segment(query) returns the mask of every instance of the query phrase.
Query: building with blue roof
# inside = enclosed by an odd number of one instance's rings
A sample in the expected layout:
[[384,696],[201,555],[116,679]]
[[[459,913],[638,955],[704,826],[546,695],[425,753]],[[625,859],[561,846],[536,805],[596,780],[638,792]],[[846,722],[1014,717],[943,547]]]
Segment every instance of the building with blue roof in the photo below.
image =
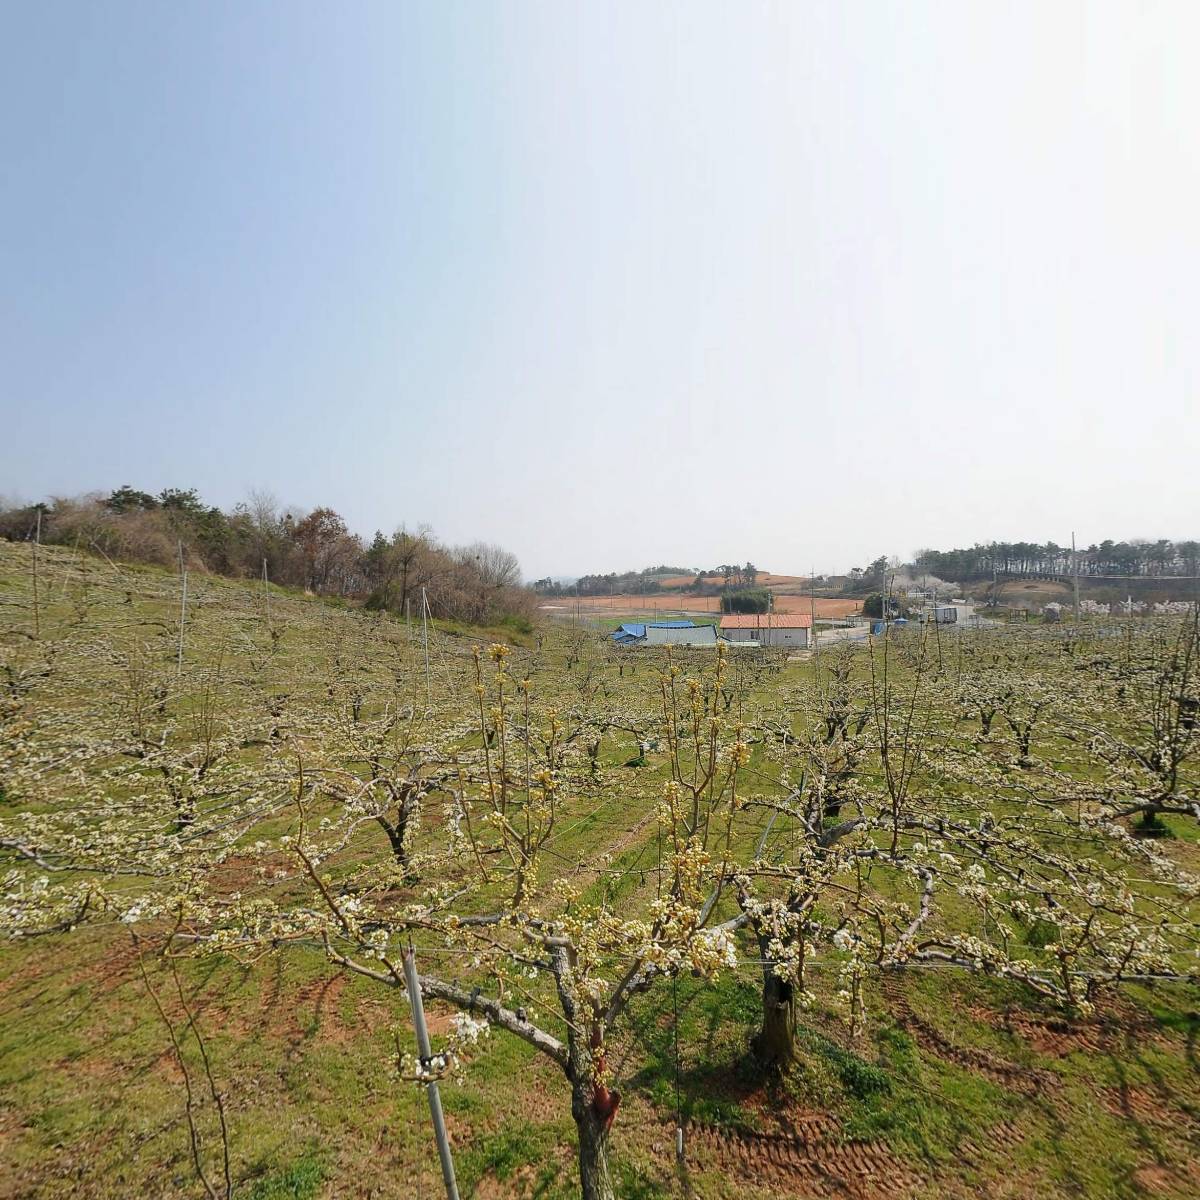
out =
[[716,629],[711,625],[698,625],[692,620],[674,620],[650,623],[622,623],[611,636],[613,641],[621,645],[716,645]]
[[646,625],[641,623],[623,623],[612,635],[612,639],[619,644],[627,644],[644,639],[646,634]]

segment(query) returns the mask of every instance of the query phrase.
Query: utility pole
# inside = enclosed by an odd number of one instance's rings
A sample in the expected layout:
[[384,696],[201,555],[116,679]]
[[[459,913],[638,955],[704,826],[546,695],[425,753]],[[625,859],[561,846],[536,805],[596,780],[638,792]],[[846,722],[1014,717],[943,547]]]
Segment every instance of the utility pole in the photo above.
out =
[[[411,942],[403,954],[403,965],[422,1068],[426,1067],[432,1056],[413,948]],[[452,1157],[441,1105],[439,1089],[435,1080],[426,1084],[426,1089],[437,1143],[447,1200],[459,1200]]]
[[1076,547],[1076,540],[1074,530],[1072,532],[1073,589],[1074,597],[1074,614],[1075,624],[1079,625],[1080,617],[1079,578],[1079,562]]
[[815,668],[819,676],[819,641],[815,621],[815,565],[810,565],[810,631],[814,655]]
[[423,585],[421,589],[422,609],[422,619],[424,651],[427,711],[431,708],[430,677],[430,664],[427,614],[429,609],[425,587]]
[[35,536],[32,561],[32,580],[35,633],[35,639],[40,639],[40,614],[38,584],[38,551],[40,544],[40,534],[42,515],[42,510],[39,506],[37,510]]
[[186,616],[187,590],[187,572],[184,560],[181,541],[178,541],[178,548],[181,576],[181,610],[177,665],[177,678],[181,677],[184,642],[184,636]]
[[268,567],[267,560],[264,556],[262,563],[263,570],[262,573],[266,622],[269,632],[270,628],[270,611],[269,598]]

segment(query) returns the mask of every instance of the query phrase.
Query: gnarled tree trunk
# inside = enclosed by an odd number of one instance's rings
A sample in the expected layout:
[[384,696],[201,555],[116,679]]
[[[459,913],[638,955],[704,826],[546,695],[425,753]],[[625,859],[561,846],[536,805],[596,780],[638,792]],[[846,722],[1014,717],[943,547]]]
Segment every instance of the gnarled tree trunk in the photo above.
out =
[[783,1073],[795,1060],[795,1009],[793,984],[777,976],[769,966],[764,967],[762,1025],[750,1044],[758,1061],[769,1073]]
[[408,860],[405,842],[407,831],[407,818],[402,809],[398,814],[397,822],[393,824],[385,817],[380,815],[375,818],[384,831],[389,841],[395,860],[399,865],[407,870],[408,866]]
[[552,968],[568,1028],[566,1074],[572,1088],[572,1113],[578,1133],[581,1200],[615,1200],[607,1155],[608,1136],[620,1102],[620,1094],[607,1086],[604,1041],[604,1026],[597,1011],[585,1015],[578,1003],[574,985],[575,952],[573,947],[558,938],[550,941]]
[[615,1200],[608,1160],[608,1136],[613,1114],[598,1111],[592,1087],[574,1084],[572,1090],[572,1111],[578,1134],[579,1152],[578,1159],[582,1200]]

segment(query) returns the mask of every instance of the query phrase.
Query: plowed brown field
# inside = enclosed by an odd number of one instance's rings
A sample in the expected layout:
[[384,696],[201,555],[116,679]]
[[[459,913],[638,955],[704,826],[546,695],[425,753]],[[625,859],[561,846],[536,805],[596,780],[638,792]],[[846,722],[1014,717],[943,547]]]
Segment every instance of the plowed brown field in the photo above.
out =
[[[761,573],[756,577],[755,586],[765,586],[776,587],[805,585],[809,582],[807,577],[776,575],[768,573]],[[693,582],[695,576],[687,575],[667,577],[659,579],[660,586],[665,589],[675,590],[685,588]],[[713,577],[709,576],[710,584]]]
[[[577,610],[575,598],[567,596],[545,601],[541,606],[545,611],[568,610],[586,615],[599,613],[607,615],[624,614],[663,615],[683,613],[690,614],[718,613],[720,605],[718,596],[668,595],[649,596],[620,594],[619,595],[580,597]],[[861,612],[862,600],[846,598],[810,598],[804,595],[775,595],[774,610],[779,613],[808,614],[813,611],[818,618],[840,618]]]

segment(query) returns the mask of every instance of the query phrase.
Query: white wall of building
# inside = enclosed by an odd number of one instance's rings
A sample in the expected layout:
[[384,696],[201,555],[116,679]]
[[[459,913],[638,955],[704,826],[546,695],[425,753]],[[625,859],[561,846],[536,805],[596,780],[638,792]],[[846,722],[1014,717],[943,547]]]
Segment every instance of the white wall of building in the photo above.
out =
[[761,631],[749,628],[729,628],[721,630],[721,635],[731,642],[736,642],[759,641],[758,633],[766,631]]
[[807,647],[809,643],[809,630],[805,628],[773,628],[767,631],[769,639],[768,644],[795,647]]
[[937,622],[945,624],[965,624],[972,621],[975,616],[975,604],[941,604],[936,607],[935,613]]
[[720,632],[731,642],[756,642],[761,645],[782,646],[804,648],[809,645],[809,630],[805,628],[771,628],[763,627],[728,628]]

